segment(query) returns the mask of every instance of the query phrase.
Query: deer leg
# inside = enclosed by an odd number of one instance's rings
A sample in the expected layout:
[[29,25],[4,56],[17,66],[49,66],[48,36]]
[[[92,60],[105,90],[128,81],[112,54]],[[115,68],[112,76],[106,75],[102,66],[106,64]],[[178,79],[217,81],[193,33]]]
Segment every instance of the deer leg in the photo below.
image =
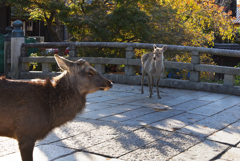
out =
[[141,93],[143,94],[144,93],[143,89],[144,77],[146,73],[146,72],[143,68],[142,73],[141,86]]
[[148,79],[149,93],[150,93],[149,98],[153,97],[152,96],[152,77],[149,73],[148,75]]
[[35,141],[30,138],[26,137],[21,137],[23,138],[18,139],[18,142],[21,155],[22,159],[22,161],[33,161],[33,152]]
[[153,93],[154,81],[154,77],[152,75],[152,87],[151,85],[152,89],[152,95]]
[[157,84],[156,85],[157,89],[157,93],[158,99],[161,99],[161,96],[159,94],[159,89],[158,85],[160,80],[160,78],[157,78]]

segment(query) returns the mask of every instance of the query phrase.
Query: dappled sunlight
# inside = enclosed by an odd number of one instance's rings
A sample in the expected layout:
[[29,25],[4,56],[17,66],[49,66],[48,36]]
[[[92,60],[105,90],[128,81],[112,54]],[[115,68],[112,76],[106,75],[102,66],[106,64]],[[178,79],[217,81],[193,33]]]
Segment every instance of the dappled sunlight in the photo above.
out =
[[209,135],[215,131],[216,131],[216,129],[208,128],[210,127],[199,125],[193,124],[188,126],[187,126],[179,130],[178,132],[182,132],[189,135],[193,135],[197,136],[204,137],[207,135]]
[[162,121],[161,124],[157,124],[153,126],[160,129],[161,129],[170,130],[168,131],[173,131],[177,130],[182,127],[186,125],[184,122],[174,119],[167,119],[166,121]]
[[118,114],[116,115],[114,115],[114,117],[121,118],[125,118],[126,116]]
[[[101,95],[101,92],[91,98],[93,102],[87,103],[85,114],[80,114],[73,120],[54,130],[44,139],[37,142],[34,151],[34,157],[44,160],[51,160],[57,157],[56,161],[81,161],[110,160],[114,158],[122,160],[185,160],[185,158],[192,158],[196,160],[204,156],[209,160],[226,150],[226,144],[235,146],[239,141],[240,136],[239,107],[238,105],[227,107],[233,104],[225,102],[227,108],[210,116],[190,113],[191,110],[200,108],[206,104],[193,97],[183,98],[193,91],[186,91],[181,94],[184,94],[174,99],[168,97],[164,99],[137,97],[142,94],[131,93],[115,92],[105,95]],[[0,153],[4,158],[16,156],[16,158],[20,158],[16,140],[0,137]],[[17,149],[10,151],[7,147],[14,145]],[[168,105],[164,102],[174,103],[178,103],[176,106]],[[2,152],[2,147],[9,151],[7,153]],[[171,93],[174,93],[174,89],[171,89]],[[9,142],[12,140],[16,143]],[[178,89],[177,92],[181,93]]]
[[[17,152],[19,152],[18,144],[17,140],[11,138],[3,137],[0,136],[0,157],[11,154]],[[0,159],[1,161],[1,157]]]

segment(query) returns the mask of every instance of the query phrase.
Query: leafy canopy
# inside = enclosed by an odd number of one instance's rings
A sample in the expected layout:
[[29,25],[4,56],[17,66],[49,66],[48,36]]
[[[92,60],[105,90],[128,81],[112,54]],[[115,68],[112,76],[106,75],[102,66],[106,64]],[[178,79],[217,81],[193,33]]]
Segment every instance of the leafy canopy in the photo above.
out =
[[[219,5],[213,0],[127,0],[49,0],[8,0],[9,3],[22,12],[17,13],[29,13],[29,19],[36,20],[44,20],[48,26],[56,41],[60,41],[57,30],[59,25],[62,24],[66,25],[69,32],[72,36],[73,40],[82,41],[96,41],[119,42],[139,42],[158,43],[197,46],[212,45],[215,38],[220,37],[223,39],[233,40],[233,35],[234,29],[231,14],[231,12],[225,13],[224,11],[224,7]],[[52,27],[56,25],[56,29]]]

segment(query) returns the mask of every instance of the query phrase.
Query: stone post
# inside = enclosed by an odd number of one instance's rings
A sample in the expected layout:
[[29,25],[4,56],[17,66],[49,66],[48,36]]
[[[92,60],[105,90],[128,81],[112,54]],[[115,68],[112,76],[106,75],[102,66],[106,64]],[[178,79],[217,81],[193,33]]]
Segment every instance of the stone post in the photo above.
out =
[[101,74],[104,74],[105,72],[105,65],[101,64],[94,64],[94,68]]
[[69,57],[77,57],[76,47],[74,45],[70,45],[72,46],[69,46]]
[[42,72],[44,73],[48,72],[52,72],[52,64],[50,63],[42,63]]
[[[125,66],[125,76],[130,76],[135,75],[135,70],[134,66],[126,65]],[[131,59],[135,56],[135,52],[134,54],[132,46],[128,46],[126,50],[126,59]]]
[[232,75],[224,74],[224,85],[226,85],[233,86],[235,81],[235,75]]
[[[191,58],[191,62],[193,65],[200,64],[200,60],[199,53],[198,51],[192,51],[191,54],[192,55]],[[199,82],[200,80],[200,72],[193,70],[194,71],[190,71],[190,76],[189,80],[193,82]]]
[[14,79],[19,79],[20,77],[20,64],[19,59],[21,55],[21,47],[22,45],[25,41],[23,31],[23,30],[19,28],[21,28],[23,24],[22,21],[18,20],[17,20],[12,23],[14,30],[12,30],[11,47],[11,78]]
[[11,67],[9,63],[8,64],[8,59],[12,58],[11,57],[11,40],[13,27],[11,26],[7,26],[5,30],[8,32],[5,36],[4,47],[4,74],[8,79],[8,76],[9,78],[8,73],[11,69],[10,69]]

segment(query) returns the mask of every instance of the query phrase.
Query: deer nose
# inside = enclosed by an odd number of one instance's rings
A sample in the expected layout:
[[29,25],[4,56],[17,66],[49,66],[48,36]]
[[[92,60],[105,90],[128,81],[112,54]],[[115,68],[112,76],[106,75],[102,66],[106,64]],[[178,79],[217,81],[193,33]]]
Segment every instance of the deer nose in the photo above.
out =
[[156,57],[153,57],[154,60],[156,60]]
[[114,84],[110,81],[108,81],[108,84],[111,89],[113,85]]

